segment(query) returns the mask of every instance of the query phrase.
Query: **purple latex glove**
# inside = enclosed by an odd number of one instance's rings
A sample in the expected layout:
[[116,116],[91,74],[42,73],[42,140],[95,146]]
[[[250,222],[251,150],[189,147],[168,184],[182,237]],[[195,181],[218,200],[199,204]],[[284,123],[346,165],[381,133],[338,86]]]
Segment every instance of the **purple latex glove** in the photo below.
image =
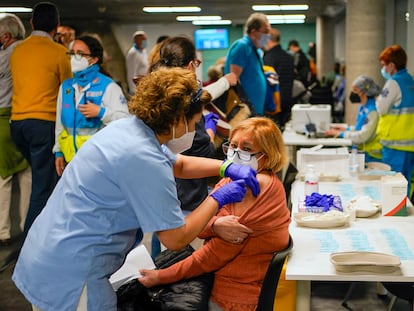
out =
[[218,121],[219,117],[218,115],[213,113],[214,112],[211,112],[204,116],[205,120],[205,129],[211,129],[215,135],[217,131],[216,129],[216,125]]
[[219,209],[225,205],[230,203],[239,202],[243,199],[246,193],[246,191],[245,184],[243,180],[239,180],[237,181],[233,181],[223,186],[212,193],[209,195],[212,197],[217,201],[219,205]]
[[224,176],[230,178],[235,181],[236,180],[243,180],[246,185],[251,189],[254,196],[257,197],[257,196],[260,192],[260,186],[258,181],[256,178],[256,171],[251,168],[250,166],[237,164],[235,163],[230,163],[232,164],[228,165],[224,173]]
[[332,209],[336,209],[340,211],[343,211],[341,201],[339,196],[320,194],[315,192],[310,195],[305,196],[305,204],[306,206],[317,207],[321,207],[324,213]]

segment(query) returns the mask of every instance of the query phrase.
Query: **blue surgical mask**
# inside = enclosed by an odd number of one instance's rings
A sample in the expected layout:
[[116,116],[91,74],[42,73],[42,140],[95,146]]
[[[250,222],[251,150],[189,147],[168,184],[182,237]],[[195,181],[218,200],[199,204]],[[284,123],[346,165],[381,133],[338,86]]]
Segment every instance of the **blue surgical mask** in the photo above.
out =
[[381,69],[381,73],[384,78],[385,79],[387,80],[392,78],[392,75],[387,72],[386,71],[385,67],[384,65]]
[[270,34],[266,34],[262,33],[260,39],[258,41],[258,46],[262,48],[266,47],[268,42],[270,39]]
[[148,44],[148,41],[147,40],[143,40],[141,43],[141,48],[143,49],[147,48]]

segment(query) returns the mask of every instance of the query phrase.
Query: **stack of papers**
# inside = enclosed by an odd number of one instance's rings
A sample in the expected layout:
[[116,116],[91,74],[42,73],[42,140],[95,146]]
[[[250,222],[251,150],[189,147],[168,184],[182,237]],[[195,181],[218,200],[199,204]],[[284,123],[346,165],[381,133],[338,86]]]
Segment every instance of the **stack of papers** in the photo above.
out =
[[115,292],[120,286],[121,286],[131,280],[138,278],[142,276],[139,272],[140,269],[154,269],[155,265],[151,257],[146,248],[142,243],[129,252],[126,258],[124,263],[119,270],[112,274],[109,280]]

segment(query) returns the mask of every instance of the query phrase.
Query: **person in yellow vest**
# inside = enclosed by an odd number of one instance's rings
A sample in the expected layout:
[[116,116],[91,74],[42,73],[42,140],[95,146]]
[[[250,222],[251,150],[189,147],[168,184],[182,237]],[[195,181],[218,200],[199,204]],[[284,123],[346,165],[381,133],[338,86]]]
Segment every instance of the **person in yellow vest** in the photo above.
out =
[[364,75],[360,75],[353,81],[349,98],[350,102],[356,104],[360,104],[358,111],[355,125],[351,126],[333,126],[324,133],[328,136],[351,139],[353,144],[358,145],[358,149],[365,151],[365,162],[381,161],[381,147],[375,134],[376,132],[378,121],[378,114],[376,110],[376,104],[375,99],[381,91],[381,88],[369,77]]
[[55,135],[55,144],[53,148],[55,155],[55,166],[57,174],[61,176],[66,165],[70,161],[81,146],[95,133],[110,122],[117,119],[129,116],[127,102],[120,86],[113,81],[104,70],[102,66],[103,58],[103,47],[97,39],[91,36],[86,35],[76,39],[70,52],[72,69],[74,76],[64,81],[60,87],[57,102],[57,109]]
[[[382,161],[391,166],[392,170],[402,173],[410,184],[414,164],[414,82],[413,78],[408,72],[406,68],[407,60],[407,54],[401,46],[397,45],[387,46],[380,54],[379,59],[382,67],[381,72],[386,81],[381,93],[377,98],[376,103],[377,110],[380,117],[376,133],[383,147],[382,152]],[[411,184],[408,188],[408,194],[411,194]]]

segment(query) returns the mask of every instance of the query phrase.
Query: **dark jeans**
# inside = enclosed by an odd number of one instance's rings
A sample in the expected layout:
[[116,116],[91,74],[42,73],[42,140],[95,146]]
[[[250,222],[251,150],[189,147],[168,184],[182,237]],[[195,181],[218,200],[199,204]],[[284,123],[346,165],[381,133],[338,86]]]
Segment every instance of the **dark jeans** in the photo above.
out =
[[32,188],[29,207],[24,229],[26,235],[35,219],[40,213],[45,205],[55,186],[57,181],[57,174],[55,168],[54,156],[52,151],[55,141],[55,123],[51,121],[47,121],[35,119],[28,119],[24,120],[11,122],[11,137],[19,150],[31,166],[32,172]]

